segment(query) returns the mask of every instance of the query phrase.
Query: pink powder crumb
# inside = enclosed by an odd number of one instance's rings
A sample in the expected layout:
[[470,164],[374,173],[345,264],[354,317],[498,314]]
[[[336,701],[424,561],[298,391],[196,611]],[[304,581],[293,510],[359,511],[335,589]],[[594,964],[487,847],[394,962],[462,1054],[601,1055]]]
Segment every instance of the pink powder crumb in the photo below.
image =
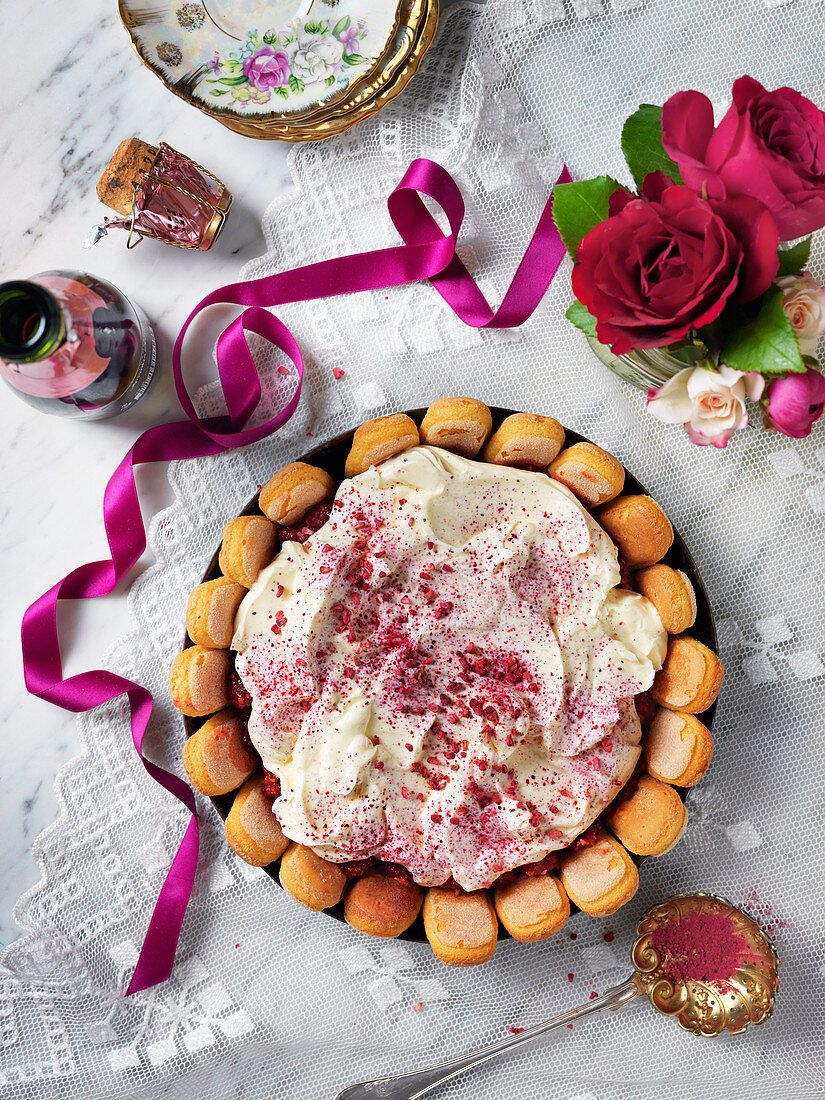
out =
[[512,1034],[519,1034],[524,1031],[524,1027],[515,1027],[511,1026],[508,1031]]
[[420,1001],[413,1005],[413,1011],[415,1012],[419,1012],[422,1008],[424,1003]]
[[288,368],[282,365],[278,367],[278,373],[285,376],[290,374],[290,372]]
[[345,371],[338,367],[334,367],[332,371],[335,380],[339,380],[345,376]]

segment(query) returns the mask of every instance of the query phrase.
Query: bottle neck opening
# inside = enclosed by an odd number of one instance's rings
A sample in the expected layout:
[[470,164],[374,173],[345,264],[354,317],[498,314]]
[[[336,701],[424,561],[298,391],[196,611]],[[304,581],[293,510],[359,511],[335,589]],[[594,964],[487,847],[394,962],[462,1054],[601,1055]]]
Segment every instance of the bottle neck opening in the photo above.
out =
[[65,322],[62,308],[56,297],[37,283],[20,280],[0,284],[0,358],[13,362],[33,362],[44,358],[55,351],[65,340]]

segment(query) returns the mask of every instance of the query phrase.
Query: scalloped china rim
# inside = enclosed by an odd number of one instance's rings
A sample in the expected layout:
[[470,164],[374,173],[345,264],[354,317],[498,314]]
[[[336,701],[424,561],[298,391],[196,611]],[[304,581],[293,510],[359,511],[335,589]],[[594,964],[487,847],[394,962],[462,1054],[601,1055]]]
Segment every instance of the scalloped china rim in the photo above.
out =
[[118,0],[119,15],[139,57],[173,93],[212,115],[246,121],[295,118],[345,99],[374,69],[392,41],[400,20],[401,0]]

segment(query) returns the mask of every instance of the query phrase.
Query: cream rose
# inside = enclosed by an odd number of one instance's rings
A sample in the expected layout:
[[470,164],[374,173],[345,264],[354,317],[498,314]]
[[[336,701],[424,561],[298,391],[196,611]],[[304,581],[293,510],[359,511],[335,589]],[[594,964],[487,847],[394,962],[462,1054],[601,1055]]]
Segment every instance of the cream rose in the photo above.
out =
[[687,368],[678,373],[657,390],[649,392],[647,407],[652,414],[664,423],[682,424],[692,441],[697,444],[724,447],[733,433],[747,425],[749,419],[745,404],[746,396],[755,401],[761,397],[765,382],[762,376],[754,372],[745,373],[723,366],[716,372],[701,367]]
[[779,277],[775,284],[781,288],[783,296],[783,308],[793,327],[803,354],[814,355],[819,336],[825,331],[825,290],[809,273],[804,271],[799,274]]
[[312,34],[299,34],[297,43],[293,44],[295,51],[291,59],[291,68],[293,73],[306,84],[325,80],[334,75],[342,59],[344,48],[341,42],[332,35]]

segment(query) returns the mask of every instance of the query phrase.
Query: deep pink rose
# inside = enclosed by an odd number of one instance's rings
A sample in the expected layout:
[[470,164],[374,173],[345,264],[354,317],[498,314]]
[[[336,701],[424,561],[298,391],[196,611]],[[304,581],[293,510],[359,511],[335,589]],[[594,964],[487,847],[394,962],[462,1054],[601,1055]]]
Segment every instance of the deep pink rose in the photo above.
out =
[[774,214],[782,240],[803,236],[825,225],[825,115],[812,102],[787,86],[770,92],[749,76],[740,77],[732,87],[732,105],[715,130],[711,102],[697,91],[678,92],[664,104],[662,116],[663,141],[666,151],[678,163],[685,184],[716,199],[744,195],[758,199]]
[[764,419],[766,427],[774,427],[784,434],[796,438],[804,438],[809,435],[813,424],[821,415],[825,406],[825,377],[817,370],[810,368],[804,374],[796,373],[777,378],[770,382],[767,391],[767,405]]
[[244,74],[253,86],[260,89],[270,89],[282,86],[287,83],[289,75],[289,59],[286,53],[267,44],[259,49],[249,58],[243,61]]
[[765,292],[777,270],[778,231],[771,215],[760,203],[746,197],[723,201],[704,200],[687,186],[676,186],[659,171],[646,177],[642,198],[620,190],[610,198],[610,216],[588,233],[578,247],[572,276],[573,292],[597,319],[597,338],[621,355],[635,348],[659,347],[686,336],[690,330],[713,321],[732,297],[746,302]]

